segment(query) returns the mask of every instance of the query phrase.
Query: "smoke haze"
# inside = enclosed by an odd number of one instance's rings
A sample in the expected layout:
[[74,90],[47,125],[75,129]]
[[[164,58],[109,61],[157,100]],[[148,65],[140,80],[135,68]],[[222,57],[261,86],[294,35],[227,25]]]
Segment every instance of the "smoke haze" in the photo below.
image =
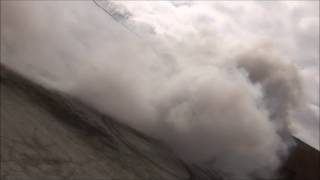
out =
[[[247,39],[244,43],[214,30],[210,32],[204,28],[200,36],[195,36],[192,31],[186,32],[186,36],[178,35],[172,37],[157,35],[157,30],[134,19],[128,21],[134,29],[148,31],[144,38],[136,36],[114,20],[92,2],[6,2],[1,2],[1,62],[34,80],[52,88],[60,90],[78,98],[101,111],[138,130],[165,142],[185,161],[214,168],[238,178],[247,177],[252,174],[267,178],[279,167],[281,160],[285,158],[291,145],[290,113],[296,108],[306,106],[306,98],[303,92],[303,84],[295,64],[288,60],[273,43],[272,39],[265,38]],[[188,38],[182,44],[179,36]],[[208,21],[204,17],[201,21]]]

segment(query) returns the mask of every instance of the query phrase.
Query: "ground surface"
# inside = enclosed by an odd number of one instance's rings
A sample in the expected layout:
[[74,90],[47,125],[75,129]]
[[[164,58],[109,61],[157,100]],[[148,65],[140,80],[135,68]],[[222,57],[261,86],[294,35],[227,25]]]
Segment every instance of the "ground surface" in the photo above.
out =
[[[227,179],[226,177],[222,178],[217,172],[209,171],[195,166],[187,165],[175,157],[172,152],[159,142],[143,135],[128,127],[118,123],[111,118],[98,112],[63,94],[45,89],[0,66],[1,70],[1,137],[1,170],[0,179],[34,180],[43,179],[107,180],[205,180],[209,179],[214,180]],[[293,150],[291,155],[281,170],[281,175],[276,180],[319,180],[319,151],[296,139],[298,146]]]
[[183,179],[190,177],[179,161],[174,159],[169,150],[162,147],[161,144],[154,140],[146,137],[125,126],[118,124],[108,117],[102,115],[86,107],[80,103],[54,92],[49,92],[41,88],[28,83],[24,83],[17,77],[8,76],[7,72],[2,71],[1,84],[1,179],[96,179],[133,180],[166,179],[170,180]]

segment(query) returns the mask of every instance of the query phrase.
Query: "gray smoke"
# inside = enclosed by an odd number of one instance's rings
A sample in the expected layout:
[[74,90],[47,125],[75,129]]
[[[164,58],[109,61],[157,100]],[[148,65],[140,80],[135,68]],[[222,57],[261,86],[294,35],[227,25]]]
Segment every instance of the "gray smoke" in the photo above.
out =
[[300,79],[296,67],[291,63],[283,61],[280,57],[275,55],[273,50],[269,48],[265,47],[259,47],[252,50],[248,53],[246,53],[239,57],[238,62],[239,67],[244,69],[248,72],[249,78],[253,83],[261,85],[264,96],[263,97],[266,108],[268,109],[270,118],[276,123],[278,128],[280,128],[281,132],[285,131],[289,133],[288,127],[290,122],[288,118],[291,110],[297,107],[302,104],[303,99],[303,95],[302,90]]
[[[213,167],[236,178],[247,177],[253,173],[263,177],[270,177],[279,166],[290,145],[288,120],[288,115],[293,108],[302,101],[301,96],[302,92],[298,73],[294,65],[284,61],[280,55],[263,46],[249,50],[242,49],[230,50],[228,43],[203,47],[190,37],[190,44],[186,45],[173,44],[170,48],[171,52],[166,52],[151,40],[142,40],[129,32],[98,8],[91,2],[42,2],[38,1],[22,2],[1,2],[1,55],[2,63],[43,84],[70,94],[140,131],[162,140],[173,148],[179,156],[188,162]],[[149,47],[150,43],[160,49],[156,52]],[[219,42],[219,37],[213,36],[211,41]],[[199,46],[201,53],[194,53]]]

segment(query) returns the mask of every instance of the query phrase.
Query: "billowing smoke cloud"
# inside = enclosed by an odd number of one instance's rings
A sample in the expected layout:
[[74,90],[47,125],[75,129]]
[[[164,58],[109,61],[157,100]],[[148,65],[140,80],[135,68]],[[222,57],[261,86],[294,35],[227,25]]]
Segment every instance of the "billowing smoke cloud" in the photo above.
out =
[[[207,28],[202,32],[203,38],[197,39],[191,31],[188,45],[172,39],[172,44],[160,37],[144,40],[131,33],[91,2],[7,2],[1,2],[1,53],[2,63],[43,84],[70,94],[140,131],[162,140],[173,148],[186,162],[214,168],[239,179],[254,174],[263,177],[270,177],[280,164],[290,146],[288,115],[295,106],[302,102],[302,89],[298,73],[294,65],[286,60],[273,49],[263,46],[254,47],[254,43],[247,43],[248,48],[233,48],[242,45],[218,34],[204,38],[209,33]],[[158,47],[157,51],[149,47]]]
[[277,123],[277,127],[281,129],[281,131],[285,131],[289,132],[289,129],[285,129],[289,127],[289,115],[290,111],[299,105],[303,104],[303,96],[301,84],[297,69],[292,63],[285,62],[279,57],[274,55],[274,53],[271,49],[264,47],[266,48],[257,48],[247,53],[240,57],[238,61],[238,65],[246,70],[249,74],[249,78],[253,83],[257,83],[261,85],[264,96],[263,98],[265,103],[266,108],[268,109],[270,118],[276,123]]

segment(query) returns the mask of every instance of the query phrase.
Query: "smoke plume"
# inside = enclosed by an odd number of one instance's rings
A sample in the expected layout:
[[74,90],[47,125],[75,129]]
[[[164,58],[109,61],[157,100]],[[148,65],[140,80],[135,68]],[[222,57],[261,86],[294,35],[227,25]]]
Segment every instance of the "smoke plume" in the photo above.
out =
[[[45,2],[35,1],[29,2],[1,1],[1,62],[30,78],[47,86],[70,94],[101,111],[138,130],[165,142],[186,162],[214,168],[239,179],[254,174],[261,177],[269,177],[280,166],[282,158],[286,157],[290,143],[289,112],[302,101],[302,90],[298,73],[294,65],[285,59],[271,46],[261,46],[249,41],[248,48],[237,48],[242,44],[232,42],[221,35],[213,35],[204,43],[190,35],[189,45],[165,41],[160,39],[142,39],[131,33],[91,2]],[[157,47],[157,50],[150,48],[150,46]]]

